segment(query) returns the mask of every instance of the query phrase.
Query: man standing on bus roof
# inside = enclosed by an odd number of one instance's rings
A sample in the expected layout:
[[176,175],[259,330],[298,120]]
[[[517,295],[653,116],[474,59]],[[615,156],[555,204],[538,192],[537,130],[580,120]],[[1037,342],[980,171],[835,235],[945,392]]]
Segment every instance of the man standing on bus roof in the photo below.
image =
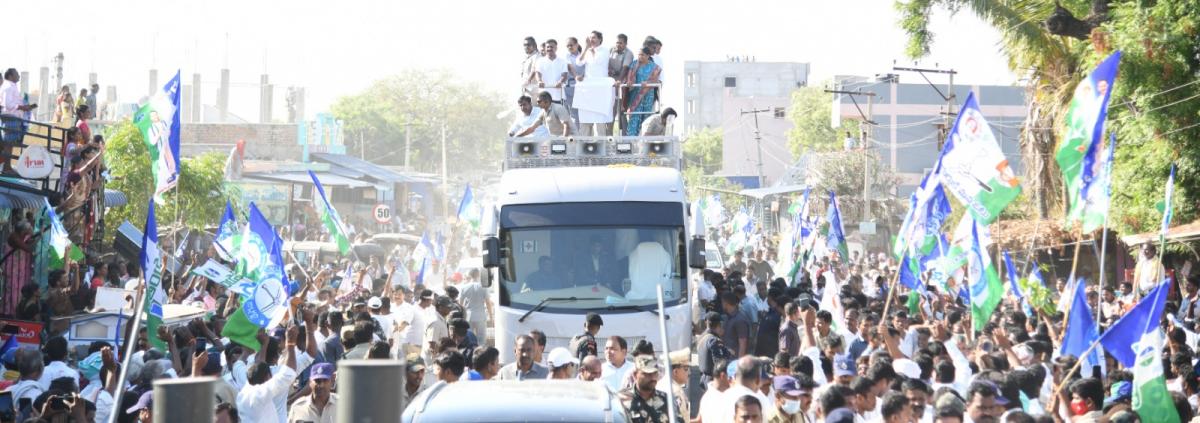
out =
[[[629,413],[631,423],[660,423],[669,421],[668,399],[665,393],[656,389],[656,385],[660,376],[655,356],[649,355],[635,357],[635,383],[617,394]],[[682,416],[676,411],[676,422],[683,422]]]
[[572,353],[575,358],[581,361],[589,355],[598,355],[595,336],[603,325],[603,321],[600,315],[594,312],[589,312],[585,317],[585,331],[581,334],[576,336],[570,341],[568,350]]

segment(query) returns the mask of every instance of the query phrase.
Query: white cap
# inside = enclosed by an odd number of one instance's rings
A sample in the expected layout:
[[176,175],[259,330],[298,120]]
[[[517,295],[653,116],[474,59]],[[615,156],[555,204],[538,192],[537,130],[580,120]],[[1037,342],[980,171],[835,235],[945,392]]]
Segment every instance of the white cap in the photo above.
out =
[[368,308],[373,309],[377,309],[382,307],[382,300],[377,296],[373,296],[368,300],[367,304]]
[[920,379],[921,373],[920,366],[913,360],[901,358],[893,361],[893,367],[895,372],[906,376],[911,379]]
[[579,360],[575,357],[565,348],[561,347],[558,347],[551,350],[548,355],[547,360],[548,365],[552,368],[556,368],[564,366],[568,364],[572,364],[579,365]]

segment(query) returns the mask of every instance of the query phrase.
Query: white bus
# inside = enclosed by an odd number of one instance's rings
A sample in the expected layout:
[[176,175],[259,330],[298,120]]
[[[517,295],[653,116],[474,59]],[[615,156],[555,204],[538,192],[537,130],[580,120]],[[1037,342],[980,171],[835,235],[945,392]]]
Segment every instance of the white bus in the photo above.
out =
[[503,362],[512,362],[514,339],[537,328],[547,334],[547,350],[568,344],[571,338],[582,333],[585,313],[597,312],[605,322],[597,337],[601,355],[605,338],[612,335],[624,336],[630,348],[643,338],[653,343],[657,351],[662,351],[657,291],[662,286],[668,340],[667,351],[689,347],[691,339],[691,274],[705,268],[702,220],[689,207],[679,167],[680,143],[675,137],[637,138],[596,138],[540,139],[517,138],[508,140],[505,167],[495,203],[485,209],[482,228],[485,267],[491,269],[492,293],[497,305],[493,334]]

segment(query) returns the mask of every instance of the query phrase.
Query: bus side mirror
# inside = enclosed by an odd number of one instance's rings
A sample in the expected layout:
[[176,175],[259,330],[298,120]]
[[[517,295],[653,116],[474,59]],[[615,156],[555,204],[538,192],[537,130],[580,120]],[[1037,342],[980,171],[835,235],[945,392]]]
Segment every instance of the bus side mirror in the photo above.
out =
[[704,238],[696,237],[691,240],[688,251],[689,258],[688,256],[689,267],[696,269],[703,269],[707,266],[705,254],[706,247]]
[[501,265],[500,248],[500,243],[497,237],[492,236],[483,238],[482,243],[482,259],[484,267],[488,269],[499,267]]
[[492,284],[492,273],[490,269],[484,268],[481,277],[481,285],[486,288],[490,288]]

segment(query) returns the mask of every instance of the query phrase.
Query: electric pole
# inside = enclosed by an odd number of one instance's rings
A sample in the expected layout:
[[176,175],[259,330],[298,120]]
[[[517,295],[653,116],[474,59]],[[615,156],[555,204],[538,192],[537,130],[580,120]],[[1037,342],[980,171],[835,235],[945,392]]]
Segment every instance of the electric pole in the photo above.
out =
[[754,131],[757,149],[757,154],[758,158],[757,163],[759,188],[765,187],[765,177],[763,165],[761,142],[761,134],[759,129],[758,114],[772,112],[768,107],[763,109],[741,110],[741,115],[745,115],[750,114],[754,116],[754,121],[755,127]]
[[405,129],[405,140],[404,159],[404,163],[403,161],[405,171],[411,171],[409,159],[410,159],[411,132],[412,122],[404,123]]
[[[874,92],[835,90],[830,90],[826,89],[824,92],[829,93],[847,95],[855,106],[862,119],[860,123],[860,134],[861,150],[867,151],[868,135],[868,128],[877,124],[873,120],[873,99],[877,94]],[[870,156],[864,153],[863,188],[862,196],[863,202],[862,222],[869,222],[872,218],[870,207]],[[867,110],[865,114],[861,107],[856,100],[856,96],[863,96],[867,97]]]
[[[935,62],[935,68],[921,68],[899,67],[894,66],[892,70],[899,71],[917,72],[946,102],[946,112],[943,113],[943,122],[942,126],[939,130],[938,151],[942,150],[953,118],[957,116],[955,108],[956,96],[954,92],[954,76],[958,73],[952,69],[946,70],[936,68],[937,64]],[[949,76],[945,93],[925,75],[926,73],[945,74]]]

